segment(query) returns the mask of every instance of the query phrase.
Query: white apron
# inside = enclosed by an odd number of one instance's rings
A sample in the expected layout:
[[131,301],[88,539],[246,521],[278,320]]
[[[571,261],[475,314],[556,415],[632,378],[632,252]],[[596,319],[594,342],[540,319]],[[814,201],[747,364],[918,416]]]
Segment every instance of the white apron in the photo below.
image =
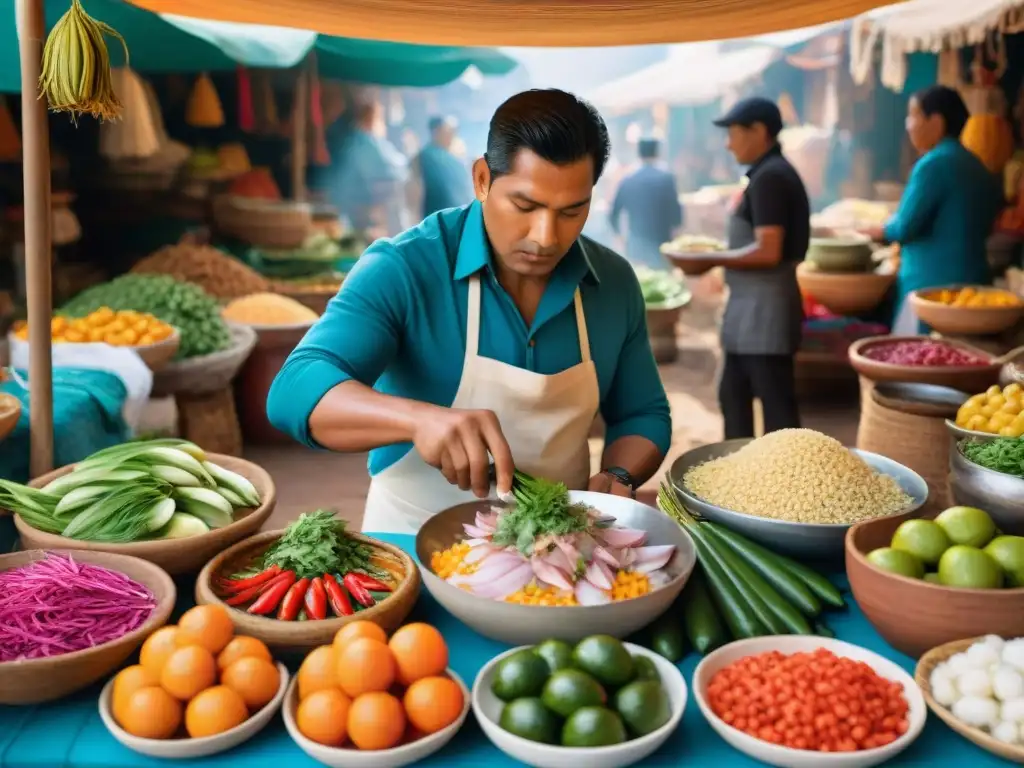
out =
[[[599,388],[579,289],[575,291],[574,302],[582,363],[555,375],[542,375],[479,355],[481,288],[479,276],[473,275],[469,281],[465,362],[459,387],[451,408],[492,410],[496,415],[519,470],[564,483],[571,489],[585,489],[591,474],[588,438],[599,407]],[[452,506],[478,499],[474,494],[449,483],[438,469],[426,464],[413,446],[407,454],[372,478],[367,498],[362,531],[414,534],[428,518]]]

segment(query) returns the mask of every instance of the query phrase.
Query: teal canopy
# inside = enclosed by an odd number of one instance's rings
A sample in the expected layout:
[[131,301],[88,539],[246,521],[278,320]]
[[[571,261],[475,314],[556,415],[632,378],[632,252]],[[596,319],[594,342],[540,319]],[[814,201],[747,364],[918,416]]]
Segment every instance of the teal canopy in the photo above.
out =
[[[118,31],[126,40],[132,68],[141,73],[179,73],[232,70],[240,64],[251,67],[288,68],[297,65],[315,47],[322,77],[387,86],[439,86],[457,79],[471,65],[486,75],[506,74],[517,66],[517,62],[493,49],[418,45],[347,39],[287,28],[210,21],[170,15],[158,15],[119,0],[81,0],[87,13]],[[20,68],[15,15],[15,0],[0,0],[0,93],[20,93]],[[45,0],[47,28],[51,28],[68,9],[69,0]],[[113,65],[125,63],[118,41],[107,38]]]

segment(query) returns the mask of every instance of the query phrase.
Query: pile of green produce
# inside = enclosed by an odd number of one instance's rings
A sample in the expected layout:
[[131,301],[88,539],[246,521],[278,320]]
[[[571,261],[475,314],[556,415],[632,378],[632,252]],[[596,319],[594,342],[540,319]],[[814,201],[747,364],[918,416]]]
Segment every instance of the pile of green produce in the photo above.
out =
[[903,522],[895,531],[889,546],[873,550],[866,558],[876,567],[903,576],[952,587],[984,589],[1024,587],[1024,537],[1000,535],[992,518],[983,510],[971,507],[957,506],[945,510],[933,520],[916,519]]
[[667,309],[685,305],[689,300],[691,295],[686,285],[685,279],[681,276],[669,271],[654,270],[644,267],[637,267],[636,272],[640,283],[646,307],[650,309]]
[[775,553],[717,523],[696,521],[681,505],[673,489],[663,484],[658,495],[657,506],[689,532],[695,544],[699,567],[691,576],[682,595],[682,628],[670,611],[653,629],[653,649],[672,661],[679,661],[687,650],[682,638],[684,633],[693,649],[704,654],[730,641],[768,635],[787,634],[834,636],[820,618],[825,607],[844,608],[845,603],[838,589],[825,577],[805,565]]
[[110,543],[127,543],[141,540],[186,538],[230,525],[237,509],[258,507],[261,501],[257,490],[248,479],[209,461],[205,453],[199,446],[183,440],[167,438],[127,443],[99,451],[75,466],[73,470],[39,489],[0,479],[0,507],[19,515],[25,523],[38,530],[74,539]]
[[299,248],[285,251],[256,248],[250,249],[246,255],[246,261],[255,269],[266,277],[281,279],[310,278],[334,272],[338,263],[345,255],[342,245],[325,234],[320,233],[311,236]]
[[583,639],[575,646],[560,640],[548,640],[536,646],[514,652],[496,665],[491,685],[492,693],[505,703],[498,722],[504,730],[531,741],[570,747],[602,747],[617,744],[652,733],[669,722],[672,714],[671,702],[654,663],[645,656],[633,656],[619,640],[606,635],[595,635]]
[[166,275],[146,274],[126,274],[111,281],[87,289],[73,298],[58,310],[58,314],[73,317],[83,317],[105,306],[115,311],[130,310],[149,313],[178,329],[181,335],[177,359],[185,359],[219,352],[230,346],[231,340],[229,329],[221,317],[219,302],[197,285],[178,281]]
[[962,441],[959,447],[963,455],[971,462],[987,469],[1024,478],[1024,437],[1000,437],[990,440],[980,441],[968,440]]

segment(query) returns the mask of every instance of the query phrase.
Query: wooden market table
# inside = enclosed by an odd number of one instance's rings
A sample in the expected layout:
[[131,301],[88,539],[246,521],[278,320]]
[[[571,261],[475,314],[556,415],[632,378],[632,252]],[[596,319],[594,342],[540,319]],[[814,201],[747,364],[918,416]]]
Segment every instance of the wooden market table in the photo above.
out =
[[[154,768],[172,763],[140,755],[121,746],[105,729],[96,706],[102,683],[62,701],[29,707],[0,707],[0,768]],[[746,768],[761,764],[730,748],[705,722],[691,695],[682,724],[663,748],[639,765],[655,767],[686,766],[725,768]],[[239,748],[207,758],[177,763],[192,768],[282,768],[316,768],[319,764],[304,754],[288,735],[279,716],[265,730]],[[1011,765],[961,738],[932,715],[918,741],[888,764],[902,768],[929,768],[936,765],[962,765],[977,768]],[[444,634],[451,650],[451,665],[470,687],[481,666],[508,646],[479,636],[443,610],[424,589],[409,621],[428,621]],[[490,744],[471,715],[462,730],[449,745],[420,765],[453,768],[500,768],[518,765]],[[828,620],[838,637],[889,657],[911,672],[915,662],[890,648],[869,625],[858,608],[852,604],[844,614],[833,614]],[[370,534],[414,553],[414,537],[408,535]],[[192,605],[191,584],[179,583],[179,612]],[[692,653],[680,664],[688,683],[691,679],[698,656]],[[845,578],[836,582],[845,587]]]

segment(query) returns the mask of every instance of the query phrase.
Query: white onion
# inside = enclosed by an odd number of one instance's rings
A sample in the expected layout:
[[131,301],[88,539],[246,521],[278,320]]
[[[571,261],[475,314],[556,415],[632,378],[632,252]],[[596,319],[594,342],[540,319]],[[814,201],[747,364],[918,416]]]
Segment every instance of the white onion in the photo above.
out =
[[1000,716],[1003,721],[1009,721],[1013,722],[1024,723],[1024,698],[1017,698],[1002,703]]
[[1005,642],[1002,651],[1002,658],[1003,662],[1019,671],[1024,672],[1024,639],[1016,639]]
[[961,652],[953,655],[946,661],[944,666],[955,676],[966,670],[972,668],[966,653]]
[[1000,706],[992,699],[973,696],[964,696],[953,703],[951,709],[953,716],[967,725],[985,728],[992,727],[994,723],[998,721]]
[[970,669],[957,676],[956,683],[958,689],[963,696],[990,698],[993,692],[992,681],[988,671],[980,669]]
[[999,652],[990,645],[982,641],[971,646],[966,652],[967,660],[971,667],[975,669],[985,669],[993,664],[998,663],[1000,656]]
[[941,705],[947,707],[952,706],[957,699],[959,694],[954,683],[951,679],[944,677],[931,682],[931,692],[936,701]]
[[1024,696],[1024,677],[1015,669],[1007,665],[1003,665],[998,667],[992,678],[992,687],[995,697],[1001,701],[1010,701]]
[[1020,730],[1017,722],[1001,721],[992,729],[991,733],[994,739],[1009,744],[1017,744],[1020,740]]

